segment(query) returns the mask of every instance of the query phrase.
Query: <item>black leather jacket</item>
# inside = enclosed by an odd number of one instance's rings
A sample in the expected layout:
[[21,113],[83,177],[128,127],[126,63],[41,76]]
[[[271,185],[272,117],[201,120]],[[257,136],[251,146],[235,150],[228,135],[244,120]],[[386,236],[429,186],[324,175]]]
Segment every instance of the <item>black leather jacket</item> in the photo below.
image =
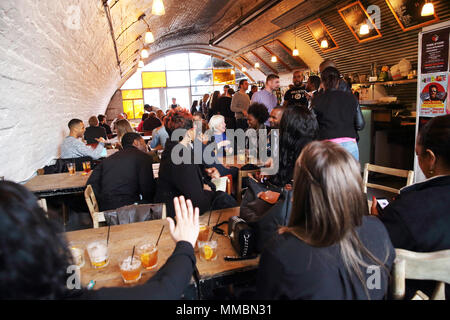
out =
[[[358,101],[357,111],[355,119],[355,127],[356,131],[361,131],[365,128],[365,122],[360,106]],[[344,79],[340,78],[338,86],[338,90],[345,91],[351,93],[352,93],[350,87],[347,82]]]

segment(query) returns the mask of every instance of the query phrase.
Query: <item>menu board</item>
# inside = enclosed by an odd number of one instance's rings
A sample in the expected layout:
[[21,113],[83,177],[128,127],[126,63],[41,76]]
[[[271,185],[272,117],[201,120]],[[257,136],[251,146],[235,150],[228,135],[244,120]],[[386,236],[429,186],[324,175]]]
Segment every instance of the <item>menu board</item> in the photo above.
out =
[[422,74],[420,80],[420,116],[424,116],[431,117],[442,115],[450,113],[450,110],[448,101],[448,97],[449,77],[447,71],[442,73]]
[[422,34],[422,50],[421,73],[424,74],[440,72],[445,72],[449,71],[449,46],[450,28],[443,29]]

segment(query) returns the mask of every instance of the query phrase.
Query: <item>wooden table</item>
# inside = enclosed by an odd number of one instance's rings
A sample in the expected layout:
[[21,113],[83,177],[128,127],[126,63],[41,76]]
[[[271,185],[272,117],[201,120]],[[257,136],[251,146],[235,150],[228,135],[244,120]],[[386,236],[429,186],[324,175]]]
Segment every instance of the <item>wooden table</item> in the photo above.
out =
[[51,174],[47,175],[40,175],[33,178],[28,182],[24,186],[39,197],[42,198],[50,196],[65,195],[70,194],[79,193],[83,191],[90,176],[92,171],[90,173],[85,175],[83,172],[76,172],[76,174],[72,176],[69,175],[69,173]]
[[[118,258],[120,254],[127,252],[131,254],[133,246],[143,240],[155,242],[164,224],[165,228],[160,240],[158,247],[158,265],[156,269],[151,271],[143,270],[142,277],[139,282],[132,285],[138,285],[144,283],[155,274],[158,269],[163,265],[172,253],[175,248],[175,243],[171,238],[167,221],[165,220],[156,220],[152,221],[116,226],[112,226],[110,233],[110,261],[108,266],[101,270],[97,270],[92,267],[86,249],[85,252],[85,265],[81,270],[81,282],[84,287],[92,280],[96,281],[95,289],[106,287],[119,287],[130,286],[124,284],[119,271],[118,262]],[[218,257],[216,261],[206,262],[200,260],[198,252],[196,253],[197,265],[201,278],[201,282],[250,270],[255,271],[259,263],[259,259],[229,262],[223,260],[225,256],[235,256],[236,253],[232,247],[229,239],[223,235],[214,234],[213,239],[218,240]],[[107,227],[78,231],[66,233],[68,241],[75,241],[80,243],[85,246],[92,241],[100,239],[106,239],[107,235]],[[227,221],[231,216],[239,215],[239,208],[232,208],[223,210],[213,211],[211,218],[211,225],[215,224],[219,216],[219,213],[222,212],[220,221]],[[207,223],[208,215],[200,216],[200,223]],[[227,226],[225,225],[220,227],[227,232]]]

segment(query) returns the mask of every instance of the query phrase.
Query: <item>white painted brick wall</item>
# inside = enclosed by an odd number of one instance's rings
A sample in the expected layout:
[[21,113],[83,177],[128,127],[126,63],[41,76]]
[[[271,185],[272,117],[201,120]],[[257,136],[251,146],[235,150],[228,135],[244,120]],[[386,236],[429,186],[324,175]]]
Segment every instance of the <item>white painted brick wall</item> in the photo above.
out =
[[[108,25],[100,0],[80,0],[76,1],[62,0],[1,0],[0,8],[0,175],[12,181],[24,181],[34,174],[37,169],[46,165],[59,154],[60,145],[63,139],[68,133],[67,122],[73,118],[79,118],[85,121],[92,115],[104,113],[110,100],[118,86],[120,78]],[[79,30],[68,28],[71,15],[69,10],[74,4],[76,9],[72,13],[75,28],[77,24],[77,8],[79,8]]]

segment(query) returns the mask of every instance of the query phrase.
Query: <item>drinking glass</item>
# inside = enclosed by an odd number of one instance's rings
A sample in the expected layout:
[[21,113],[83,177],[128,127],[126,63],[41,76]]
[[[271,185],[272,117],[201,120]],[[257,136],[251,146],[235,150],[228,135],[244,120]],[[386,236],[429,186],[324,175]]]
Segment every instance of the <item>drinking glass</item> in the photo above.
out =
[[87,245],[87,249],[89,257],[91,261],[92,266],[96,269],[100,269],[106,267],[109,263],[109,259],[107,241],[105,240],[99,240],[90,243]]
[[72,176],[76,174],[76,168],[75,163],[68,163],[67,165],[68,171],[70,176]]
[[87,173],[88,175],[91,170],[91,162],[89,161],[85,161],[87,162],[83,162],[83,168],[85,176]]
[[200,259],[203,261],[207,261],[207,262],[216,260],[217,258],[217,242],[216,240],[213,240],[209,241],[198,241],[199,250],[200,254]]
[[157,267],[158,254],[158,250],[157,247],[153,244],[149,242],[143,242],[137,245],[137,254],[141,261],[143,267],[147,270],[151,270]]
[[69,245],[70,250],[72,254],[74,263],[77,267],[81,268],[85,265],[84,252],[84,248],[80,243],[74,242],[70,242]]
[[141,261],[138,256],[131,256],[128,251],[120,257],[119,262],[119,266],[121,275],[123,279],[124,283],[134,283],[140,280],[142,274]]

